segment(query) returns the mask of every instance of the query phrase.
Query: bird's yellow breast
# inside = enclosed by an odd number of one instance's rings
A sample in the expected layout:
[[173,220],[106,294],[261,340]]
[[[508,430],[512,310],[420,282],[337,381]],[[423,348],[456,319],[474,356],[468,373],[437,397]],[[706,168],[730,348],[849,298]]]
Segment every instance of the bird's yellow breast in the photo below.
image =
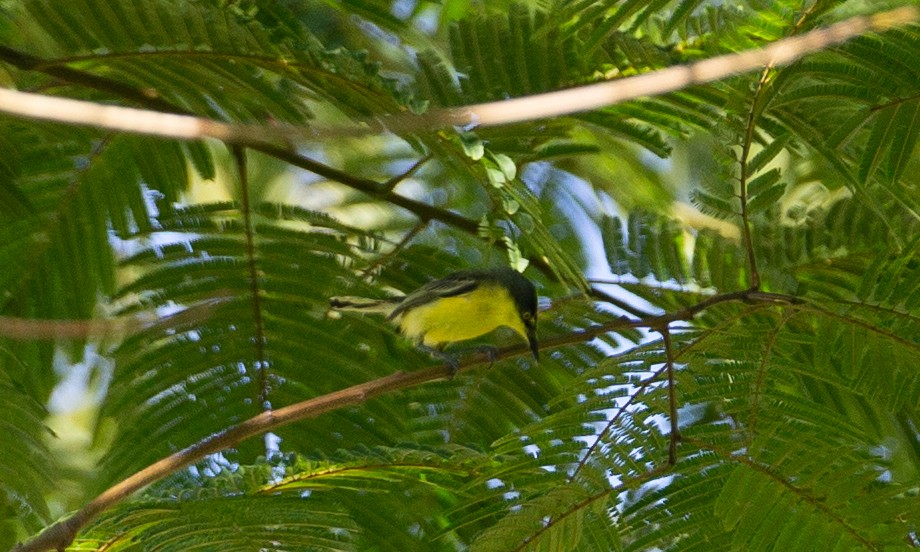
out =
[[398,325],[403,334],[412,339],[418,340],[427,346],[434,347],[452,342],[475,338],[490,332],[501,326],[509,327],[521,335],[526,337],[526,331],[511,295],[505,288],[494,284],[483,283],[471,292],[453,297],[440,298],[429,303],[409,310],[399,317]]

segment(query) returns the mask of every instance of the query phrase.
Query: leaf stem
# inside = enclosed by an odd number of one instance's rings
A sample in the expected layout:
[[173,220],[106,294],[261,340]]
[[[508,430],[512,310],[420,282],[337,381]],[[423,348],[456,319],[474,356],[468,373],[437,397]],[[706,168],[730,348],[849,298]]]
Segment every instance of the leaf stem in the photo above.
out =
[[245,148],[235,145],[232,149],[237,166],[241,193],[241,209],[244,223],[245,249],[253,314],[254,334],[256,383],[258,390],[258,403],[261,409],[269,409],[268,400],[267,360],[265,354],[265,340],[264,323],[262,315],[262,307],[260,283],[255,250],[250,191],[248,178],[247,161]]
[[750,274],[750,290],[760,290],[761,282],[755,254],[751,229],[750,214],[748,210],[748,181],[749,177],[748,170],[748,162],[754,137],[754,131],[756,127],[756,121],[760,111],[758,107],[773,68],[771,63],[762,72],[751,102],[751,106],[746,122],[741,155],[739,159],[739,189],[740,211],[743,244],[747,255]]
[[659,330],[662,336],[666,355],[666,364],[668,383],[669,417],[670,427],[668,457],[668,466],[674,466],[677,462],[677,445],[681,438],[679,430],[679,424],[676,394],[676,388],[674,372],[674,355],[670,332],[668,324],[664,324]]

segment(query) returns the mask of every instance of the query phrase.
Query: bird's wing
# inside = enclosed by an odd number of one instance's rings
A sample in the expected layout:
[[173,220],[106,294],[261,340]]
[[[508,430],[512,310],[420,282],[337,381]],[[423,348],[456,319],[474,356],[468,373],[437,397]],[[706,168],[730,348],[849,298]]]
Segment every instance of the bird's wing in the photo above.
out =
[[338,296],[330,298],[330,306],[333,310],[383,314],[388,316],[401,301],[401,297],[382,299],[372,299],[360,297],[348,296]]
[[406,311],[428,303],[439,298],[456,296],[474,290],[480,283],[480,279],[471,278],[464,273],[458,273],[439,280],[433,281],[408,294],[390,314],[386,319],[390,320],[394,319]]

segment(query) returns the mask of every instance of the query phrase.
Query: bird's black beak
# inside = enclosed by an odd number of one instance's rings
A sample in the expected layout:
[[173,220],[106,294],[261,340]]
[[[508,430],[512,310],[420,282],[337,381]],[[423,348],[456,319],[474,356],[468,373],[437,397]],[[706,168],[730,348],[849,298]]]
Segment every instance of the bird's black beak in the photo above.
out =
[[530,346],[531,351],[535,360],[539,363],[539,350],[535,327],[527,327],[527,339]]

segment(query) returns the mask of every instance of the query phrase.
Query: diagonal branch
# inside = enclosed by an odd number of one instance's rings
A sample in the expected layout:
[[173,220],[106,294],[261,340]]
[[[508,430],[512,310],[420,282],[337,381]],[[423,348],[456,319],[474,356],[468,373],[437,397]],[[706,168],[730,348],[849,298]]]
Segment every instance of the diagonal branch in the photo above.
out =
[[567,478],[568,483],[573,482],[581,471],[586,467],[589,461],[600,447],[623,415],[627,413],[629,408],[642,396],[646,389],[652,385],[661,375],[666,368],[660,368],[651,375],[643,380],[636,386],[635,391],[623,404],[617,406],[616,412],[607,422],[602,430],[598,432],[592,444],[586,448],[580,460]]
[[[450,366],[445,365],[419,371],[397,373],[275,410],[264,411],[258,415],[226,430],[209,437],[152,464],[106,490],[86,505],[73,516],[51,526],[29,542],[17,546],[14,550],[20,552],[63,549],[70,544],[81,529],[99,514],[141,489],[204,458],[250,438],[273,430],[296,421],[313,418],[331,411],[360,404],[385,393],[451,377],[453,373]],[[467,369],[475,364],[484,362],[487,355],[483,353],[469,357],[461,364],[460,369]],[[498,352],[499,356],[511,356],[513,351],[505,349]],[[515,354],[527,354],[523,347]]]
[[[453,377],[457,371],[466,370],[501,359],[531,354],[528,345],[519,345],[488,352],[479,352],[468,355],[454,366],[447,364],[413,372],[399,372],[275,410],[265,411],[239,424],[204,439],[150,465],[104,491],[72,516],[49,527],[32,540],[17,546],[14,552],[34,552],[64,548],[70,544],[80,530],[101,513],[147,486],[212,454],[233,446],[245,440],[294,422],[317,417],[322,414],[343,408],[361,404],[383,394],[413,387],[437,380]],[[663,324],[677,320],[688,320],[709,306],[725,302],[738,301],[784,305],[793,301],[791,297],[753,292],[736,292],[713,297],[674,313],[642,319],[619,318],[603,325],[543,341],[540,348],[546,349],[588,341],[601,334],[628,327],[661,328]],[[763,295],[768,295],[768,299],[757,299]]]
[[[920,18],[920,11],[911,5],[868,16],[855,16],[835,24],[777,41],[761,48],[718,56],[690,64],[671,67],[635,76],[552,92],[487,103],[435,110],[420,116],[406,114],[361,121],[354,124],[323,129],[270,125],[235,125],[197,117],[162,113],[31,94],[10,90],[0,90],[0,110],[15,116],[186,140],[210,138],[255,148],[255,144],[266,140],[317,140],[340,136],[376,134],[387,131],[398,133],[423,131],[450,126],[493,126],[542,119],[596,109],[643,97],[659,95],[764,67],[788,64],[808,54],[845,41],[869,31],[879,31],[913,22]],[[26,68],[48,71],[40,64],[7,56],[7,60]]]
[[149,312],[109,318],[98,318],[81,320],[59,319],[37,319],[6,316],[0,316],[0,337],[18,340],[100,339],[114,335],[131,334],[154,327],[169,328],[200,323],[209,318],[220,303],[228,301],[231,297],[227,290],[219,290],[211,296],[178,312],[166,316],[158,317],[155,313]]
[[374,275],[375,271],[385,265],[408,246],[418,233],[425,229],[429,224],[425,221],[419,221],[415,226],[408,231],[392,249],[374,259],[374,261],[368,264],[361,272],[361,278],[365,280],[370,280]]
[[[293,151],[283,140],[271,141],[275,127],[245,127],[197,117],[147,90],[135,88],[115,80],[79,70],[57,66],[47,60],[0,45],[0,60],[24,70],[33,70],[68,82],[111,94],[147,107],[145,110],[106,105],[0,89],[0,112],[5,111],[4,106],[14,106],[13,114],[67,123],[68,112],[78,118],[89,115],[93,112],[116,125],[123,132],[157,135],[189,140],[211,137],[224,140],[228,145],[237,145],[260,152],[409,211],[424,223],[437,221],[475,237],[480,237],[479,223],[460,214],[394,193],[393,189],[400,181],[412,175],[430,159],[430,155],[423,157],[405,172],[382,182],[359,177],[326,165]],[[532,265],[548,275],[553,274],[548,264],[541,256],[529,259]],[[247,128],[236,140],[229,140],[234,128]],[[491,240],[491,245],[504,249],[508,247],[503,240]],[[83,123],[92,125],[93,117]],[[82,124],[71,119],[69,123]],[[140,129],[154,130],[148,133]]]
[[[49,61],[0,44],[0,60],[24,70],[36,71],[71,83],[114,95],[125,100],[145,106],[145,110],[98,104],[0,89],[0,111],[4,111],[5,98],[18,98],[25,103],[19,104],[20,115],[28,117],[30,113],[48,120],[66,122],[67,111],[78,115],[94,110],[118,122],[121,131],[146,134],[132,131],[132,125],[148,123],[175,130],[175,135],[167,132],[166,137],[191,140],[209,137],[223,139],[233,125],[197,117],[152,93],[109,78],[78,70],[54,65]],[[382,183],[373,180],[357,177],[298,154],[287,146],[258,137],[272,136],[272,131],[259,127],[239,140],[226,142],[249,148],[408,210],[424,222],[436,220],[470,234],[478,235],[478,222],[460,215],[391,192],[398,182],[414,174],[430,157],[423,157],[407,171]],[[120,119],[126,113],[139,114],[142,120]]]

